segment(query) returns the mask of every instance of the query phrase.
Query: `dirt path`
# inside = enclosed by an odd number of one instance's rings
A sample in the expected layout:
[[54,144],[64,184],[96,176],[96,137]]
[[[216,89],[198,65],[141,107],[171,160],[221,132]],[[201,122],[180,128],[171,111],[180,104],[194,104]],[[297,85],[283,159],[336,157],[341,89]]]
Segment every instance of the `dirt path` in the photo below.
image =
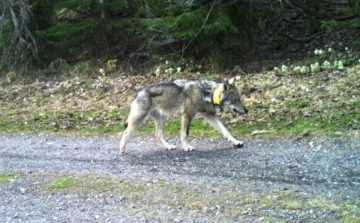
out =
[[[131,140],[127,146],[128,155],[120,155],[118,148],[120,137],[94,137],[49,135],[41,133],[38,134],[0,134],[0,173],[19,173],[4,183],[0,183],[0,222],[240,222],[357,222],[360,218],[360,139],[338,139],[325,137],[313,138],[306,138],[296,141],[290,138],[283,138],[268,140],[257,139],[245,140],[246,146],[240,149],[233,148],[223,140],[206,138],[194,138],[190,141],[198,150],[189,153],[179,150],[167,152],[161,149],[158,143],[150,136],[145,135]],[[65,186],[54,186],[58,181],[65,182]],[[178,136],[169,141],[179,144]]]

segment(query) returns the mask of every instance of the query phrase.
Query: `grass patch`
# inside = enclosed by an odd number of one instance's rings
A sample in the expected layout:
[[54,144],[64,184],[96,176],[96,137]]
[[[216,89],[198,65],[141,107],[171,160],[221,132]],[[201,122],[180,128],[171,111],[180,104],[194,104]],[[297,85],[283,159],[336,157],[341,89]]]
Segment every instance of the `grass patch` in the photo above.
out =
[[360,203],[354,199],[351,199],[342,204],[340,204],[340,212],[341,210],[340,218],[340,220],[341,218],[343,223],[356,223],[360,222]]
[[[5,132],[34,132],[42,131],[66,133],[73,131],[86,134],[95,134],[117,133],[124,130],[125,112],[118,109],[114,109],[109,112],[87,111],[80,111],[42,112],[27,114],[13,111],[8,114],[0,116],[0,131]],[[233,135],[249,135],[256,130],[268,130],[267,135],[295,135],[304,131],[321,133],[322,134],[332,134],[337,131],[341,131],[356,130],[360,129],[360,107],[355,100],[354,104],[358,112],[346,113],[339,110],[330,111],[326,114],[318,114],[308,117],[301,116],[295,117],[289,116],[285,118],[280,116],[275,116],[264,119],[260,122],[247,122],[246,120],[237,124],[227,124],[227,119],[222,121]],[[217,136],[220,134],[202,119],[192,119],[190,130],[190,134],[200,136]],[[180,133],[181,123],[181,119],[169,119],[165,124],[164,133],[176,135]],[[151,134],[155,132],[155,125],[152,119],[147,119],[141,126],[138,131]]]
[[[196,211],[215,215],[219,211],[230,217],[236,217],[248,215],[249,209],[255,215],[262,219],[268,219],[268,216],[260,216],[267,211],[265,210],[290,211],[302,212],[307,213],[312,210],[317,210],[320,216],[311,215],[311,217],[318,218],[328,217],[320,213],[335,213],[328,218],[332,219],[336,218],[337,222],[351,223],[358,222],[360,218],[360,207],[358,202],[354,199],[340,201],[317,194],[304,193],[291,190],[281,190],[275,189],[263,192],[243,193],[232,187],[224,185],[220,187],[214,186],[211,190],[198,186],[189,186],[183,182],[160,180],[150,182],[140,181],[137,179],[123,179],[109,175],[93,174],[92,173],[79,175],[60,175],[52,177],[46,184],[42,186],[42,189],[48,192],[77,193],[106,193],[117,194],[127,200],[131,213],[136,214],[141,212],[150,217],[158,213],[153,211],[158,207],[166,205],[175,210],[180,207],[190,211]],[[272,216],[270,220],[281,221],[276,216]]]
[[14,172],[16,173],[0,173],[0,183],[4,183],[8,182],[12,179],[17,178],[22,175],[18,172]]
[[309,104],[309,100],[307,99],[294,99],[296,100],[291,100],[287,102],[287,105],[288,107],[301,108],[307,107]]
[[261,209],[267,209],[271,208],[288,210],[291,211],[300,211],[313,210],[315,209],[325,211],[330,211],[336,213],[334,216],[339,222],[343,222],[350,223],[359,222],[360,216],[360,205],[353,199],[348,200],[341,202],[330,199],[319,195],[315,195],[310,197],[308,194],[304,194],[290,190],[291,191],[283,191],[273,190],[260,197],[259,201]]
[[[77,111],[67,112],[42,112],[34,114],[8,115],[0,116],[0,131],[5,132],[17,132],[42,131],[66,133],[74,131],[87,134],[94,134],[117,133],[124,130],[124,118],[121,119],[120,110],[115,110],[107,114],[100,114],[92,111],[82,112]],[[350,129],[359,129],[360,111],[359,107],[359,113],[351,113],[347,114],[339,111],[332,111],[328,115],[321,114],[309,117],[289,117],[285,120],[279,116],[272,117],[257,123],[249,122],[245,121],[239,124],[226,124],[226,120],[222,121],[233,135],[249,135],[256,130],[267,130],[269,135],[290,135],[306,131],[332,135],[336,131],[346,131]],[[190,130],[190,134],[200,136],[216,136],[220,134],[201,119],[192,119]],[[165,134],[179,134],[181,126],[180,118],[172,120],[168,120],[165,124],[164,130]],[[153,120],[147,119],[141,126],[138,131],[151,134],[155,132],[155,125]]]
[[303,198],[300,194],[293,191],[279,191],[275,190],[269,192],[261,197],[259,202],[261,207],[264,208],[268,208],[272,206],[279,207],[286,210],[298,210],[303,209],[307,206],[304,202]]
[[313,118],[300,118],[300,119],[288,124],[283,124],[279,123],[279,127],[277,130],[282,133],[287,135],[296,134],[303,132],[311,132],[315,131],[320,128],[323,132],[325,130],[323,125]]
[[60,175],[56,176],[52,179],[46,184],[42,187],[45,191],[49,192],[64,191],[70,192],[71,191],[79,193],[89,193],[93,192],[97,193],[101,193],[109,191],[112,191],[119,186],[118,182],[109,177],[105,175],[95,174],[84,174],[82,175]]
[[333,135],[337,131],[359,130],[360,128],[359,122],[360,118],[360,113],[345,114],[341,112],[334,111],[329,114],[325,115],[318,115],[310,117],[305,117],[301,116],[292,118],[290,116],[287,121],[278,117],[269,118],[265,120],[266,125],[257,124],[250,126],[243,124],[236,127],[237,130],[241,131],[241,133],[246,134],[256,129],[261,129],[268,130],[270,135],[296,135],[304,132],[324,134],[329,135]]
[[360,109],[360,97],[357,97],[354,101],[354,106],[359,109]]
[[79,179],[77,179],[71,176],[59,176],[45,186],[45,189],[49,191],[64,190],[69,190],[77,188],[79,185]]

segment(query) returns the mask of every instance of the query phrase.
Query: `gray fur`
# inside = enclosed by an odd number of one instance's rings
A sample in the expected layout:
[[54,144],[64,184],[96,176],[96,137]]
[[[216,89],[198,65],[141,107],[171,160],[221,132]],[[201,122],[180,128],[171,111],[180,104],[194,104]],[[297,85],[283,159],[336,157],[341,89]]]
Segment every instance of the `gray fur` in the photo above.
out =
[[135,94],[132,102],[129,116],[127,120],[126,128],[123,133],[120,147],[121,153],[125,152],[126,143],[131,136],[134,130],[139,127],[144,120],[148,117],[152,118],[156,125],[156,138],[168,151],[177,148],[165,141],[163,135],[163,128],[167,117],[181,117],[181,135],[182,148],[186,151],[194,150],[187,142],[191,120],[196,116],[201,117],[217,130],[229,141],[235,146],[240,147],[244,143],[235,139],[231,135],[216,117],[216,109],[213,103],[212,97],[216,88],[222,89],[220,100],[220,106],[222,111],[234,111],[240,114],[247,114],[247,109],[241,104],[239,92],[236,87],[230,84],[226,81],[220,84],[212,81],[204,80],[176,80],[172,82],[163,82],[151,84],[142,89]]

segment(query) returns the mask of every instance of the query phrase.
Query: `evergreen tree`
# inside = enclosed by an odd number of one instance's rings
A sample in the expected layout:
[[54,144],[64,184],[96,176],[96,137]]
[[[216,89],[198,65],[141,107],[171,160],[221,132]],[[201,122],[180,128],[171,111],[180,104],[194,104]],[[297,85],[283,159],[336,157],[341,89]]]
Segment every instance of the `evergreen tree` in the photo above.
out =
[[[11,64],[13,69],[19,62],[26,61],[45,62],[49,63],[55,59],[60,58],[70,61],[82,60],[93,58],[107,60],[116,58],[126,60],[136,57],[144,57],[148,60],[159,54],[164,57],[186,58],[191,57],[212,64],[214,68],[228,67],[232,62],[230,58],[232,54],[238,54],[245,58],[251,59],[253,54],[267,48],[278,49],[292,42],[310,42],[325,30],[360,30],[360,2],[356,0],[339,1],[335,0],[320,1],[298,0],[279,1],[227,0],[84,0],[2,0],[0,4],[0,39],[1,61]],[[256,36],[263,38],[262,45],[257,41]]]
[[[241,1],[207,1],[199,0],[197,1],[176,1],[172,2],[164,1],[152,1],[151,7],[146,9],[155,13],[150,13],[147,19],[142,20],[142,24],[146,27],[147,44],[152,50],[166,47],[171,51],[173,55],[177,55],[182,57],[194,55],[197,59],[206,57],[208,61],[216,66],[220,64],[226,65],[228,59],[223,51],[225,39],[238,34],[241,23],[249,11],[249,5],[245,4]],[[159,8],[165,9],[160,12]]]

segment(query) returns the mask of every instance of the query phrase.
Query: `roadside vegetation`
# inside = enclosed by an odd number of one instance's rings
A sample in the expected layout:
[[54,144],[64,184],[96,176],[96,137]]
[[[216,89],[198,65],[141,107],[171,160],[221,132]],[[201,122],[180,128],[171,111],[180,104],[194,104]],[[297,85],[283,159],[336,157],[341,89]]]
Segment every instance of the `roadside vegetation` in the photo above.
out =
[[[94,66],[90,62],[84,62],[71,66],[66,66],[60,72],[64,72],[59,76],[48,76],[40,72],[38,77],[13,76],[0,80],[0,132],[37,132],[41,131],[65,133],[76,132],[84,134],[100,134],[121,132],[129,109],[132,96],[136,90],[150,83],[178,78],[203,78],[203,74],[196,73],[178,72],[171,74],[152,75],[156,68],[146,74],[100,75],[98,70],[102,68]],[[354,65],[341,70],[335,69],[303,74],[299,74],[292,72],[280,73],[273,71],[249,74],[242,74],[238,85],[243,95],[243,102],[249,110],[249,114],[242,116],[227,114],[219,115],[234,134],[247,136],[260,134],[271,135],[296,135],[316,133],[334,135],[359,135],[360,120],[359,65]],[[193,120],[191,131],[199,135],[218,135],[216,131],[201,120]],[[165,127],[165,131],[170,134],[178,134],[180,127],[179,119],[169,120]],[[153,132],[154,124],[149,119],[139,130],[143,132]],[[222,81],[224,76],[216,74],[207,74],[207,78]],[[232,72],[238,74],[235,68]]]

